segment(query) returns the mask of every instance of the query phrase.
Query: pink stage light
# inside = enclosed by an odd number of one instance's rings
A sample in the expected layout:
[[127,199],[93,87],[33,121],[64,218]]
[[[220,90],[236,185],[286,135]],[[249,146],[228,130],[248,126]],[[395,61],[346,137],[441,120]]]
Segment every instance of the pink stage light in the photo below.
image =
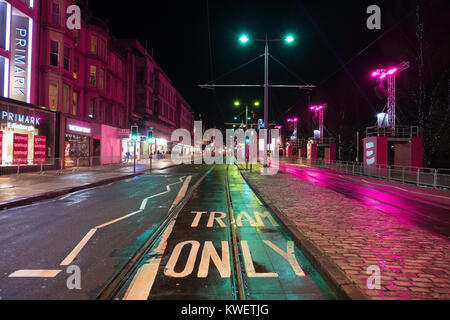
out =
[[376,71],[372,73],[371,76],[373,77],[377,77],[379,75],[378,71]]
[[383,74],[378,78],[382,79],[386,78],[386,74]]
[[394,69],[390,69],[388,72],[389,75],[391,75],[397,72],[399,70],[396,68],[392,68]]

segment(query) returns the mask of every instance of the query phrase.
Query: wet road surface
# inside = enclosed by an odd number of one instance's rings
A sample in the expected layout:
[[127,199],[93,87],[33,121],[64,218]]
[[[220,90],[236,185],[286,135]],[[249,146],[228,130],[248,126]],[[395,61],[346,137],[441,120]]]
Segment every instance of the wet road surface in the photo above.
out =
[[[241,290],[245,299],[270,300],[336,299],[336,296],[294,243],[267,208],[260,202],[240,175],[235,166],[216,166],[194,192],[191,198],[161,238],[160,242],[152,248],[118,296],[122,299],[145,299],[156,300],[161,299],[226,300],[237,299]],[[227,202],[227,181],[232,203]],[[233,231],[238,241],[233,241]]]
[[[100,187],[70,194],[50,200],[39,202],[29,206],[0,211],[0,299],[95,299],[104,286],[130,259],[167,214],[184,185],[195,182],[202,174],[208,170],[209,166],[184,166],[160,171],[156,174],[146,175]],[[67,273],[70,266],[79,267],[81,278],[81,290],[68,290],[67,282],[71,274]]]
[[395,217],[400,221],[410,223],[446,237],[450,237],[450,196],[448,192],[435,190],[419,187],[398,184],[361,177],[339,174],[341,173],[322,169],[318,169],[285,162],[280,162],[279,166],[281,171],[312,183],[332,190],[364,204],[368,206],[389,214]]

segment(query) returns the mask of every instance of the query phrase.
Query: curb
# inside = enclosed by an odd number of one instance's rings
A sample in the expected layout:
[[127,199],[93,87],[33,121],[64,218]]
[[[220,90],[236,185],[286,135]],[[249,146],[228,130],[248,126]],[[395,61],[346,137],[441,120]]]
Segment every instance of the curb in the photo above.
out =
[[[123,180],[125,180],[146,174],[148,172],[146,171],[138,173],[120,176],[82,185],[60,190],[43,193],[24,198],[15,199],[10,201],[2,202],[0,204],[0,211],[15,208],[32,204],[39,201],[50,199],[69,194],[75,192],[83,190],[90,189],[116,182]],[[159,171],[169,169],[179,165],[173,165],[163,168],[157,169],[153,169],[153,171]]]
[[281,210],[277,208],[275,204],[265,199],[263,195],[259,192],[255,186],[251,184],[241,171],[239,170],[243,178],[261,202],[274,213],[290,234],[296,244],[310,261],[326,279],[327,281],[339,295],[345,299],[356,300],[369,300],[368,296],[361,292],[361,290],[354,283],[331,259],[326,256],[322,250],[300,231],[297,227]]

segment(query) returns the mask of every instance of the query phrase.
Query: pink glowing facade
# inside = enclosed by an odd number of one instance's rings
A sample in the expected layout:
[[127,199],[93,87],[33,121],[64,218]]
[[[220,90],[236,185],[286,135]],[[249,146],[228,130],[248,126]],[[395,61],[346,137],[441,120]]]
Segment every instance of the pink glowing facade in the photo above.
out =
[[[102,21],[90,15],[87,6],[88,1],[62,0],[0,0],[0,96],[20,105],[4,105],[1,110],[5,115],[0,128],[0,156],[6,155],[9,160],[13,147],[14,134],[27,134],[18,127],[28,129],[31,158],[34,138],[31,133],[38,134],[43,130],[12,120],[16,119],[31,119],[38,110],[50,112],[47,118],[52,120],[53,133],[47,138],[48,150],[47,158],[61,158],[66,166],[76,165],[80,158],[91,164],[119,163],[129,148],[129,127],[133,124],[139,124],[141,136],[146,138],[148,130],[153,129],[155,140],[154,147],[163,152],[170,151],[171,132],[179,127],[192,131],[193,119],[191,108],[174,87],[171,81],[137,40],[112,40],[107,25]],[[67,25],[67,8],[75,4],[81,6],[81,28],[72,30]],[[143,138],[138,147],[139,154],[149,154],[149,147]]]

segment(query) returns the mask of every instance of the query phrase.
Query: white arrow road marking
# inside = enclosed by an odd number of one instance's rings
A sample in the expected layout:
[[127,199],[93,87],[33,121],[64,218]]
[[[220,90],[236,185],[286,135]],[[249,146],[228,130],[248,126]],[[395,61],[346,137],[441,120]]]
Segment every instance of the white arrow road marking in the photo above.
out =
[[[156,278],[160,263],[167,246],[167,241],[173,230],[175,223],[175,218],[166,230],[165,230],[157,247],[151,254],[155,255],[139,268],[139,269],[135,275],[122,300],[147,300],[150,294],[153,285]],[[185,196],[188,187],[192,177],[190,175],[185,181],[173,203],[171,209],[177,205]]]
[[[150,199],[172,192],[170,187],[178,184],[182,183],[185,177],[181,177],[178,182],[170,184],[166,186],[166,191],[146,198],[143,200],[139,210],[135,212],[131,213],[119,218],[98,226],[90,230],[77,245],[61,263],[60,266],[66,266],[70,265],[96,232],[98,230],[106,227],[128,218],[137,214],[142,213]],[[17,278],[20,277],[44,277],[49,278],[56,277],[62,270],[20,270],[11,274],[9,277]],[[192,176],[190,176],[185,180],[185,184],[183,184],[182,189],[185,188],[184,193],[186,192],[188,186]],[[186,182],[188,182],[186,188],[185,186]],[[179,194],[175,200],[177,201]]]
[[11,278],[53,278],[57,276],[63,270],[19,270],[8,276]]

